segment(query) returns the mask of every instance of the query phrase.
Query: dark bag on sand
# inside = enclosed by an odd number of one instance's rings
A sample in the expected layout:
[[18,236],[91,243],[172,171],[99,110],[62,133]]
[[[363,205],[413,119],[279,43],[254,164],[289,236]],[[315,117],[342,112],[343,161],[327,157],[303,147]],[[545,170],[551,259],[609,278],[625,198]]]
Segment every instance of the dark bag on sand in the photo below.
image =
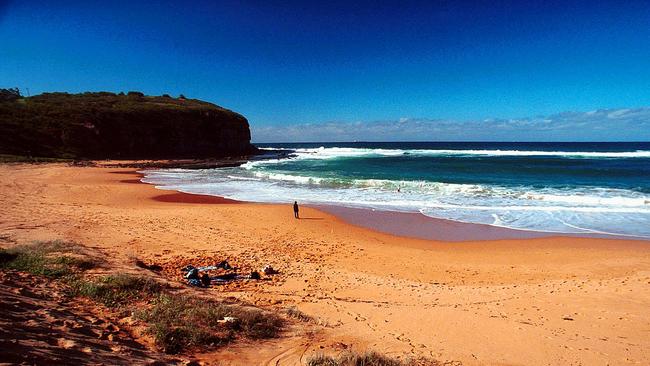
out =
[[199,273],[198,269],[194,268],[193,268],[185,275],[186,279],[193,279],[200,280],[198,272]]
[[234,268],[228,263],[228,262],[224,260],[216,265],[217,268],[221,268],[225,270],[230,270]]
[[188,284],[192,286],[201,287],[202,285],[200,280],[196,279],[188,279]]
[[207,273],[204,273],[201,277],[201,282],[203,286],[204,287],[210,287],[211,280]]

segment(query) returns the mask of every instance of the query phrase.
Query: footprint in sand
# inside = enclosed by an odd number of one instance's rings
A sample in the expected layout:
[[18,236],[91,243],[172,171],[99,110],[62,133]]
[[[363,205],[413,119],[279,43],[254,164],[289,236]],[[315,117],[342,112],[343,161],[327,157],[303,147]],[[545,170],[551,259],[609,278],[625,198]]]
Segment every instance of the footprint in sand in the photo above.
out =
[[59,338],[58,340],[57,338],[57,345],[62,348],[66,349],[70,349],[75,347],[76,346],[76,342],[75,341],[63,338]]

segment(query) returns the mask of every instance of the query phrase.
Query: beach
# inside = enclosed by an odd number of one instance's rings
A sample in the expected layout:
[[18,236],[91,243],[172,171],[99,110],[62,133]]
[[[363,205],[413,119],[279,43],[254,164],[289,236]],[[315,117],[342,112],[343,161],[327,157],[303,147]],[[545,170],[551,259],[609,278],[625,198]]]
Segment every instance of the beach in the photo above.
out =
[[[610,143],[384,142],[316,143],[268,144],[260,147],[264,153],[238,166],[230,166],[219,169],[152,169],[145,172],[144,181],[165,189],[171,189],[189,193],[214,195],[242,201],[272,203],[285,203],[293,200],[322,208],[355,224],[403,236],[437,240],[470,240],[536,237],[539,232],[567,236],[584,236],[650,240],[650,186],[650,143]],[[478,226],[457,223],[479,224],[482,234],[459,236],[455,233],[473,232]],[[440,224],[449,224],[429,229],[431,223]],[[382,212],[390,214],[390,219],[384,221]],[[359,217],[371,215],[371,219],[363,221]]]
[[650,363],[650,241],[555,236],[500,238],[486,233],[484,241],[479,226],[474,226],[471,240],[446,234],[445,242],[398,236],[354,225],[324,210],[302,207],[300,220],[294,219],[289,201],[286,205],[250,203],[162,190],[140,182],[142,176],[133,169],[105,167],[74,167],[63,164],[31,165],[0,165],[0,234],[2,247],[37,240],[63,239],[77,241],[110,257],[117,268],[135,257],[167,268],[179,262],[226,259],[243,267],[260,269],[268,263],[281,272],[273,281],[215,287],[206,291],[207,296],[232,297],[270,309],[294,307],[318,320],[307,332],[297,325],[281,338],[255,343],[245,343],[196,355],[199,360],[237,365],[266,364],[299,364],[314,353],[336,353],[346,349],[375,350],[391,356],[419,355],[458,365],[640,365]]

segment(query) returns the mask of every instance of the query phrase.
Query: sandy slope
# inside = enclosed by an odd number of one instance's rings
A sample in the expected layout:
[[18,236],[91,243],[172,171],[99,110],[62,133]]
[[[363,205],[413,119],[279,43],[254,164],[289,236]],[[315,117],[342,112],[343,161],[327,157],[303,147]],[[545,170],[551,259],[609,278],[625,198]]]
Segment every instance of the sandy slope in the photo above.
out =
[[6,273],[0,271],[0,363],[40,365],[93,364],[157,364],[181,363],[179,361],[150,350],[144,345],[134,340],[132,336],[95,310],[96,306],[88,301],[71,301],[60,284],[46,278],[11,271]]
[[304,209],[304,220],[293,220],[290,206],[247,204],[184,203],[180,196],[160,198],[171,194],[137,182],[137,175],[121,169],[15,165],[0,167],[0,235],[4,242],[60,238],[76,240],[98,249],[119,260],[134,256],[162,264],[175,263],[179,258],[227,258],[246,267],[259,268],[269,263],[283,272],[276,280],[245,286],[236,285],[208,290],[216,296],[226,295],[277,308],[295,305],[325,326],[288,332],[287,338],[202,355],[206,359],[226,359],[233,364],[293,364],[318,351],[330,352],[346,348],[373,349],[395,355],[414,353],[465,364],[524,365],[615,365],[650,364],[650,243],[601,239],[555,238],[449,243],[401,238],[352,226],[318,210]]

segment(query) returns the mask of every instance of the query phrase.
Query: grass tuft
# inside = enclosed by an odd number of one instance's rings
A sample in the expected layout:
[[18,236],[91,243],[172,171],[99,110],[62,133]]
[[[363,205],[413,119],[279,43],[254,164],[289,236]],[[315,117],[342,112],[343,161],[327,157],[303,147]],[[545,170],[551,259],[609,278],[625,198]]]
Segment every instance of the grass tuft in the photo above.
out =
[[158,346],[168,353],[178,353],[182,349],[205,345],[220,345],[230,342],[238,333],[250,339],[270,338],[277,336],[283,326],[283,320],[275,314],[239,305],[229,305],[189,296],[162,294],[153,303],[153,307],[141,311],[136,314],[138,318],[149,323],[149,332],[153,335]]
[[32,244],[16,246],[9,249],[0,249],[0,268],[27,272],[36,275],[41,275],[54,278],[59,278],[68,276],[79,270],[86,270],[95,267],[97,263],[93,260],[86,257],[77,255],[79,251],[79,246],[74,243],[56,240],[52,241],[36,242]]
[[[284,320],[276,314],[247,306],[232,304],[225,304],[197,297],[169,293],[161,283],[151,278],[124,274],[119,274],[87,279],[83,271],[95,267],[97,263],[86,253],[84,248],[74,243],[59,241],[47,241],[13,247],[9,249],[0,249],[0,269],[10,269],[59,279],[68,286],[69,296],[84,296],[111,308],[131,313],[133,308],[138,307],[142,309],[133,312],[137,318],[147,323],[148,331],[153,335],[158,346],[168,353],[177,353],[190,347],[223,345],[239,337],[251,339],[271,338],[277,336],[284,326]],[[298,316],[297,309],[293,316]]]
[[337,357],[334,357],[321,354],[314,355],[307,360],[307,366],[435,366],[439,365],[438,361],[425,359],[417,359],[401,360],[389,357],[373,351],[367,352],[361,354],[349,351],[343,353]]
[[290,307],[285,310],[285,313],[289,316],[303,322],[315,322],[315,319],[311,316],[301,311],[295,307]]
[[163,286],[153,279],[125,274],[118,274],[101,278],[97,281],[88,281],[77,278],[69,282],[72,296],[85,296],[100,302],[108,307],[118,307],[159,294],[162,290]]
[[339,366],[341,365],[335,357],[329,356],[321,354],[316,354],[318,355],[311,356],[307,361],[307,366]]

